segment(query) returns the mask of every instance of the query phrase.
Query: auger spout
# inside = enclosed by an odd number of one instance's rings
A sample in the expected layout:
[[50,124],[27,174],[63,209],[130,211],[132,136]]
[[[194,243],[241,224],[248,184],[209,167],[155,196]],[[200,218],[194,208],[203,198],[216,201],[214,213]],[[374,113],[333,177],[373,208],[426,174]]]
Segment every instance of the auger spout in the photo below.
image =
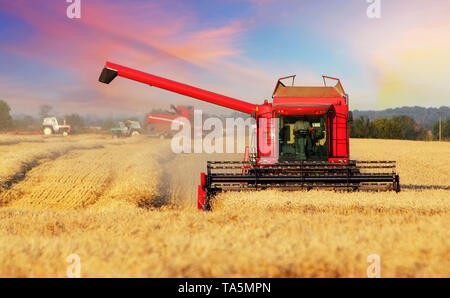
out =
[[156,87],[194,98],[245,113],[249,114],[256,110],[256,105],[243,101],[205,90],[185,84],[154,75],[143,72],[109,62],[107,62],[100,76],[99,81],[103,83],[109,84],[116,76],[120,76],[126,78]]

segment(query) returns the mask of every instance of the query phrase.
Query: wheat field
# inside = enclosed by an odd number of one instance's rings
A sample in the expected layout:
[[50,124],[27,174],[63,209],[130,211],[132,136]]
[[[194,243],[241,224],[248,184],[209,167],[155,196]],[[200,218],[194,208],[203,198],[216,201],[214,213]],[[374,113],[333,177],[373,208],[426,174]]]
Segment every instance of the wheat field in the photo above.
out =
[[204,213],[196,210],[196,187],[207,160],[242,159],[242,154],[172,154],[169,141],[142,137],[114,140],[107,136],[85,135],[66,137],[18,136],[0,136],[0,277],[66,277],[68,255],[77,254],[81,259],[81,277],[366,277],[367,255],[376,254],[381,258],[381,277],[450,277],[450,143],[385,140],[351,140],[352,159],[369,160],[396,160],[403,190],[398,194],[391,192],[369,193],[361,192],[305,191],[287,192],[273,191],[220,194],[214,202],[213,212]]

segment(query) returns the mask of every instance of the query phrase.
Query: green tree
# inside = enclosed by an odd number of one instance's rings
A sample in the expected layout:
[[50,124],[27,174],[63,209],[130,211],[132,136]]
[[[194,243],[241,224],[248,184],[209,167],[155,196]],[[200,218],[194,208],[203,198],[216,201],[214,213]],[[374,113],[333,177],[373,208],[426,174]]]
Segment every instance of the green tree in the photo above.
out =
[[73,131],[78,132],[84,128],[85,126],[84,120],[81,117],[81,116],[75,113],[71,114],[69,114],[64,116],[64,118],[66,121],[66,123],[72,127]]
[[399,125],[401,129],[401,134],[403,139],[414,140],[417,138],[419,128],[417,124],[413,118],[409,116],[405,115],[400,115],[402,116],[396,116],[392,117],[392,121]]
[[0,130],[4,130],[3,131],[7,130],[11,130],[15,129],[14,123],[12,118],[10,114],[11,109],[7,103],[5,101],[1,100],[0,101]]
[[109,131],[110,129],[118,126],[114,120],[110,119],[107,119],[103,122],[102,129],[107,130]]
[[47,105],[41,105],[39,108],[39,115],[41,119],[49,117],[53,108],[51,106]]
[[431,140],[432,138],[429,131],[426,129],[422,127],[419,127],[417,132],[416,139],[417,140]]
[[35,130],[37,131],[41,129],[41,122],[38,120],[32,117],[32,116],[27,115],[22,117],[16,118],[14,119],[14,123],[17,130],[25,131],[30,130]]
[[[450,118],[448,118],[444,121],[442,121],[441,128],[441,135],[442,139],[450,139]],[[435,122],[433,125],[432,130],[433,139],[436,140],[440,139],[439,138],[439,122]]]
[[374,128],[373,124],[370,120],[369,118],[364,117],[360,117],[360,118],[353,121],[350,128],[350,137],[355,138],[373,138],[374,136]]
[[375,138],[386,139],[404,139],[404,134],[401,126],[399,122],[393,120],[393,119],[379,118],[381,119],[376,119],[372,122],[375,128]]
[[429,132],[424,128],[419,126],[415,120],[412,117],[405,115],[395,116],[391,118],[377,118],[372,122],[366,117],[361,117],[353,121],[350,128],[350,137],[355,138],[372,138],[395,139],[424,140],[428,140],[430,137]]

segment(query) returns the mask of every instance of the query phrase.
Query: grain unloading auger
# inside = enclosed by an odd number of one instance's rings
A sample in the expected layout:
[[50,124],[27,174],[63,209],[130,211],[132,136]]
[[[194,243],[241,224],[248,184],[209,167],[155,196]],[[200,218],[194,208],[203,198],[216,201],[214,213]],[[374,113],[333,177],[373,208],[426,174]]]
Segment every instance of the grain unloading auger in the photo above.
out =
[[[198,188],[198,209],[209,210],[211,198],[219,192],[270,189],[294,190],[303,189],[334,189],[350,191],[359,190],[389,190],[400,191],[399,176],[395,173],[395,161],[358,161],[349,159],[349,122],[348,99],[339,79],[323,76],[325,87],[286,86],[282,81],[291,77],[294,81],[294,76],[279,79],[272,96],[272,104],[265,100],[263,104],[257,105],[156,76],[108,62],[100,75],[99,81],[108,84],[117,76],[123,77],[242,112],[249,114],[256,119],[257,130],[256,153],[252,154],[248,161],[208,161],[206,173],[201,173],[201,183]],[[336,86],[326,86],[326,80],[336,80]]]

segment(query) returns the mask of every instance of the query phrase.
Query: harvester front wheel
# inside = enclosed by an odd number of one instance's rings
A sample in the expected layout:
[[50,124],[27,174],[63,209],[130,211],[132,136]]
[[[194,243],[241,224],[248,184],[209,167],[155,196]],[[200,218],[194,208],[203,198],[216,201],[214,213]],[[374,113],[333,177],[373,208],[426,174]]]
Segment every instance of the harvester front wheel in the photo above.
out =
[[198,202],[197,207],[199,211],[209,211],[211,210],[210,201],[210,195],[205,191],[201,185],[199,185],[198,190]]
[[197,206],[198,210],[202,211],[206,211],[206,191],[204,190],[202,185],[199,185],[198,188],[198,195]]
[[396,193],[400,192],[401,190],[401,188],[399,180],[399,175],[395,175],[395,179],[394,177],[395,182],[394,185]]
[[203,211],[208,211],[211,209],[210,204],[210,193],[207,189],[206,184],[206,177],[205,173],[201,173],[200,181],[200,185],[198,187],[198,195],[197,206],[198,210]]

